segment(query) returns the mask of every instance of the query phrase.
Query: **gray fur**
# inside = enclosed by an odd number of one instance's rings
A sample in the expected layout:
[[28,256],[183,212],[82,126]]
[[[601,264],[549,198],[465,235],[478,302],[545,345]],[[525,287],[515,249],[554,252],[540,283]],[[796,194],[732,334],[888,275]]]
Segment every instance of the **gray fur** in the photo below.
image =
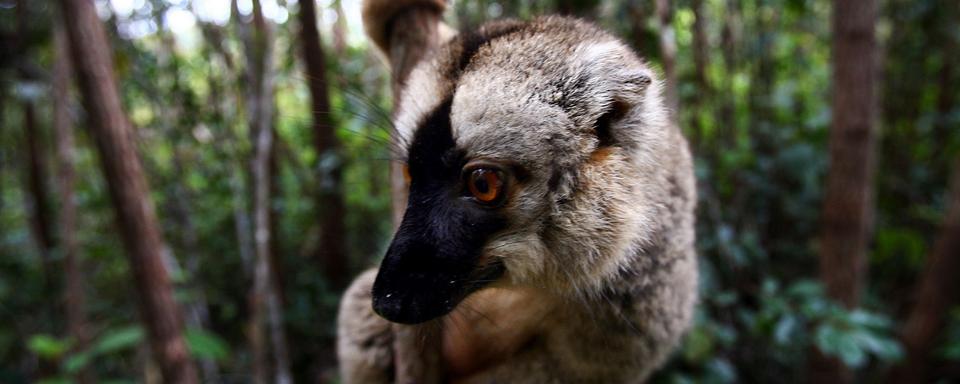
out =
[[[418,65],[408,80],[394,121],[402,138],[409,140],[420,119],[447,97],[453,96],[451,121],[457,147],[466,151],[468,157],[517,162],[532,173],[513,193],[504,209],[511,224],[488,243],[485,255],[501,259],[507,274],[487,290],[465,300],[457,327],[509,328],[532,322],[529,335],[504,358],[461,380],[475,383],[533,382],[641,382],[666,359],[690,324],[697,292],[697,268],[694,247],[695,191],[691,160],[684,137],[669,121],[661,96],[661,85],[653,71],[622,42],[586,22],[568,18],[540,17],[480,46],[462,70],[457,69],[465,38],[455,37]],[[391,375],[361,371],[392,369],[390,343],[366,342],[370,339],[388,338],[389,324],[372,313],[369,292],[373,274],[366,272],[345,294],[339,319],[338,350],[345,382],[372,382],[370,376],[387,380]],[[495,317],[462,315],[466,311],[484,311],[500,292],[519,292],[537,305],[521,305],[515,311],[537,311],[530,316],[508,315],[498,323]],[[611,146],[601,147],[594,126],[612,107],[623,111],[610,122]]]

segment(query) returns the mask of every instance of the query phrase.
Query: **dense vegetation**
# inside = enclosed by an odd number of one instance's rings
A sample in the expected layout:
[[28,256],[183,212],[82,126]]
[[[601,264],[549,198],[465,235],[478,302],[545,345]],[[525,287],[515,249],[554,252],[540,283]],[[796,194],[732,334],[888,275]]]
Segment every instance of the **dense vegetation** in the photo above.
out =
[[[702,297],[693,331],[655,382],[792,382],[806,379],[809,356],[818,353],[837,358],[863,381],[879,381],[908,354],[900,340],[905,320],[916,302],[914,292],[948,213],[948,182],[960,155],[960,6],[956,0],[878,0],[878,137],[866,284],[859,306],[845,306],[829,298],[818,277],[818,249],[831,126],[831,2],[826,0],[539,0],[478,0],[457,2],[448,18],[453,25],[469,26],[498,17],[528,18],[557,11],[593,19],[629,42],[651,62],[673,74],[679,120],[695,154],[700,196],[698,226]],[[230,1],[97,0],[97,8],[109,36],[123,104],[136,132],[136,140],[166,245],[165,262],[187,320],[186,341],[204,377],[217,382],[249,382],[257,355],[250,341],[254,302],[254,192],[262,181],[250,170],[258,152],[250,99],[265,72],[273,81],[273,145],[269,157],[270,266],[281,308],[290,368],[296,382],[335,381],[334,330],[339,293],[350,276],[377,263],[391,235],[389,114],[391,91],[386,65],[361,35],[357,5],[339,0],[318,2],[329,110],[317,111],[304,73],[297,1],[236,1],[234,12],[222,12]],[[0,0],[0,383],[71,380],[78,371],[102,381],[156,381],[159,370],[152,361],[106,183],[77,92],[68,93],[68,121],[76,130],[74,200],[79,272],[65,269],[59,151],[55,126],[56,64],[63,54],[53,35],[62,23],[58,2]],[[931,378],[960,381],[960,308],[953,293],[943,292],[952,309],[927,364]],[[82,292],[87,341],[68,336],[64,304]],[[333,148],[317,142],[315,120],[326,116],[331,124]],[[332,218],[343,226],[341,245],[324,235]],[[82,275],[80,291],[65,289],[65,272]],[[261,8],[269,33],[260,33],[253,14]],[[347,272],[331,273],[333,257],[342,257]],[[663,35],[675,37],[676,53],[663,49]],[[268,65],[257,65],[257,55],[266,52]],[[330,201],[340,201],[344,209],[332,212]],[[334,246],[344,251],[333,256],[324,250]]]

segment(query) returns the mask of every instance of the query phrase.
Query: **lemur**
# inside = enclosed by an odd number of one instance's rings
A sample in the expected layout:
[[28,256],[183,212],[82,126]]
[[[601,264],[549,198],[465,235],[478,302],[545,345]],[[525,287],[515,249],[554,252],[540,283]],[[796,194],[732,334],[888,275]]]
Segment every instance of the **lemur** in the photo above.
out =
[[[414,330],[419,336],[406,342],[438,345],[439,358],[428,361],[435,374],[413,380],[419,382],[512,383],[641,383],[668,357],[690,325],[697,296],[697,267],[694,245],[695,184],[687,142],[667,114],[656,73],[624,43],[590,23],[576,18],[548,16],[525,22],[509,20],[490,22],[473,31],[450,33],[415,66],[402,89],[393,122],[403,148],[409,195],[406,211],[379,268],[362,273],[345,292],[338,317],[338,354],[342,379],[348,383],[393,382],[399,331]],[[366,31],[383,52],[393,50],[392,18],[406,7],[426,7],[442,12],[444,0],[367,0],[363,6]]]

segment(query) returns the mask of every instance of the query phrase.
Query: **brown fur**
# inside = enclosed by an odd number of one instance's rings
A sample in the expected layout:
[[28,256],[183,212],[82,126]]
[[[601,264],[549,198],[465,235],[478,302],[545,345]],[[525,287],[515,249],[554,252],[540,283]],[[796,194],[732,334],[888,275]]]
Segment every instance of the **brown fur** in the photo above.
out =
[[[666,359],[690,324],[696,299],[697,271],[693,233],[695,194],[691,160],[684,137],[668,120],[654,72],[623,43],[585,21],[547,16],[527,23],[499,22],[482,27],[478,33],[456,37],[436,50],[412,71],[397,108],[395,124],[402,139],[410,139],[422,117],[444,100],[453,97],[451,123],[456,144],[470,158],[487,158],[518,163],[529,172],[523,183],[514,187],[504,208],[510,225],[488,242],[483,258],[502,261],[507,274],[493,285],[470,296],[440,322],[441,332],[424,336],[440,343],[443,363],[436,367],[448,381],[476,383],[641,382]],[[389,369],[393,350],[369,339],[388,338],[390,323],[371,314],[369,291],[373,272],[366,272],[348,291],[341,306],[338,350],[345,382],[357,383],[388,376],[364,373],[365,369]],[[368,1],[366,11],[373,12],[388,0]],[[367,14],[366,19],[389,23],[388,18]],[[609,123],[608,132],[599,132],[601,122]]]
[[446,0],[390,0],[388,1],[368,1],[364,2],[362,12],[365,31],[369,37],[382,51],[386,51],[390,41],[389,31],[391,19],[396,16],[401,12],[416,7],[422,7],[436,10],[441,13],[446,9]]

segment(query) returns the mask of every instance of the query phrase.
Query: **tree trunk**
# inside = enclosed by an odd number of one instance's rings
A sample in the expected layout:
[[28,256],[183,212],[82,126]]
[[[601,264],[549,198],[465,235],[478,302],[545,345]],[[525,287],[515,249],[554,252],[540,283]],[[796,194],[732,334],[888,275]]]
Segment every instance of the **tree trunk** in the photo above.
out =
[[718,119],[719,125],[718,132],[720,148],[732,148],[736,142],[738,132],[735,113],[736,109],[736,95],[733,80],[737,67],[736,62],[737,34],[735,30],[736,26],[740,24],[739,10],[740,6],[739,0],[728,0],[725,11],[721,35],[721,46],[724,70],[722,90],[727,96],[722,99]]
[[[248,116],[254,143],[254,157],[251,164],[254,194],[253,202],[254,248],[254,285],[251,297],[251,346],[254,356],[253,369],[255,382],[260,383],[270,382],[284,384],[292,382],[283,323],[283,316],[276,284],[271,253],[271,216],[270,212],[271,190],[271,160],[274,142],[273,123],[274,114],[272,60],[272,37],[258,0],[253,1],[253,30],[246,34],[245,45],[250,86],[248,97]],[[272,364],[273,370],[272,380],[268,372]],[[267,356],[272,349],[272,360]]]
[[960,23],[960,4],[954,1],[946,1],[942,11],[945,15],[941,24],[939,38],[942,42],[939,50],[942,62],[937,75],[938,77],[937,116],[934,126],[934,136],[938,144],[934,149],[934,158],[941,158],[947,152],[948,146],[943,144],[948,143],[952,129],[956,129],[952,113],[957,107],[957,97],[958,91],[955,85],[960,81],[957,68],[960,64],[960,37],[955,34],[956,23]]
[[327,85],[325,57],[319,32],[316,23],[316,12],[314,0],[305,0],[300,2],[301,52],[304,62],[305,73],[311,94],[312,122],[315,149],[317,153],[318,182],[320,189],[317,201],[321,227],[320,242],[316,256],[324,268],[324,274],[329,284],[336,289],[342,289],[347,282],[347,256],[345,244],[345,217],[346,211],[343,200],[342,183],[342,163],[341,146],[336,134],[331,113]]
[[335,53],[339,58],[346,53],[347,45],[346,37],[348,33],[348,29],[346,17],[342,4],[342,0],[335,0],[333,6],[338,19],[332,26],[333,40],[333,45]]
[[[0,217],[3,217],[4,211],[6,207],[4,198],[5,194],[5,187],[4,183],[6,180],[5,175],[6,167],[11,161],[7,146],[0,145]],[[4,136],[6,125],[6,110],[5,110],[7,99],[4,90],[0,89],[0,142],[2,142]],[[0,232],[5,229],[0,225]]]
[[139,299],[139,312],[148,332],[148,341],[162,373],[164,381],[170,383],[197,383],[196,371],[182,336],[183,322],[179,307],[174,299],[172,286],[162,260],[163,240],[149,195],[148,186],[136,148],[133,129],[124,113],[114,74],[112,56],[106,35],[91,0],[60,0],[79,87],[87,113],[91,135],[96,141],[105,175],[110,196],[115,209],[118,228],[127,253]]
[[[89,342],[86,317],[86,301],[84,277],[76,234],[77,221],[76,204],[74,196],[75,177],[75,145],[70,112],[70,73],[69,48],[62,25],[54,28],[54,41],[55,57],[52,82],[53,96],[53,124],[56,147],[59,187],[58,194],[60,205],[58,221],[60,228],[59,235],[61,252],[63,257],[64,283],[63,291],[64,309],[67,335],[74,340],[73,351],[82,351],[86,349]],[[78,383],[85,384],[94,382],[90,368],[84,367],[75,374],[73,378]]]
[[[236,144],[239,139],[233,134],[231,130],[227,130],[228,136],[223,138],[225,152],[229,160],[230,186],[235,235],[237,239],[238,251],[245,277],[252,277],[253,263],[253,244],[250,213],[247,201],[249,195],[247,189],[248,184],[245,179],[246,174],[244,168],[241,164],[245,163]],[[235,92],[231,96],[214,97],[218,92],[211,92],[209,102],[216,107],[215,111],[232,126],[242,109],[240,106],[245,98],[241,81],[242,76],[237,73],[233,58],[224,45],[223,30],[218,26],[202,22],[201,27],[205,41],[222,60],[228,75],[226,82],[235,85],[231,87]],[[231,4],[231,16],[235,21],[240,17],[235,0]],[[215,90],[219,87],[211,85],[211,90]]]
[[[47,156],[40,127],[37,123],[35,106],[32,99],[26,98],[21,104],[23,115],[22,126],[24,130],[24,147],[27,153],[28,166],[25,167],[24,184],[27,188],[24,194],[25,201],[30,217],[30,230],[42,262],[44,281],[44,288],[47,294],[52,294],[53,279],[51,262],[54,245],[54,237],[50,214],[47,166]],[[31,81],[31,77],[27,70],[26,59],[29,55],[30,48],[27,43],[30,34],[28,25],[31,15],[28,8],[29,1],[24,0],[18,0],[16,4],[16,12],[17,20],[16,29],[17,51],[21,61],[19,65],[19,77],[25,81]]]
[[663,72],[665,83],[665,101],[671,117],[676,122],[679,105],[678,87],[676,69],[676,61],[677,49],[674,30],[672,22],[673,16],[673,12],[671,4],[669,0],[655,0],[655,8],[657,24],[659,32],[660,44]]
[[[196,228],[190,214],[190,204],[195,199],[187,184],[188,172],[182,146],[179,139],[185,134],[179,129],[189,129],[191,122],[183,120],[184,115],[193,116],[197,111],[185,111],[185,104],[175,102],[159,106],[164,134],[172,144],[172,161],[177,176],[172,189],[173,199],[168,200],[170,207],[169,212],[179,231],[180,248],[186,277],[181,285],[192,292],[192,300],[184,303],[185,321],[188,328],[205,330],[209,328],[209,308],[205,294],[198,282],[200,270],[200,248]],[[188,93],[178,77],[181,69],[177,60],[174,37],[167,31],[158,32],[160,40],[160,67],[165,69],[170,78],[171,86],[167,91],[179,100],[187,100]],[[217,362],[211,359],[199,359],[200,374],[204,382],[215,382],[219,376]],[[162,15],[166,9],[158,6],[153,13],[158,26],[163,24]],[[168,265],[175,264],[177,268],[170,268],[169,271],[179,271],[179,263],[172,253]]]
[[703,136],[702,117],[707,114],[707,102],[711,100],[712,90],[707,78],[708,52],[708,44],[706,32],[706,18],[703,0],[693,0],[692,7],[695,18],[693,28],[693,52],[695,68],[695,82],[697,86],[693,119],[691,121],[690,131],[693,134],[689,138],[693,147],[697,147],[701,137]]
[[895,368],[890,378],[890,383],[904,383],[927,382],[933,351],[942,340],[942,335],[951,306],[956,305],[960,291],[960,280],[955,278],[960,272],[960,161],[957,160],[951,182],[951,187],[947,201],[948,209],[941,232],[933,250],[927,259],[925,269],[919,279],[914,295],[914,304],[902,330],[901,338],[906,350],[906,359]]
[[[865,278],[867,248],[873,219],[873,185],[875,165],[876,67],[876,49],[875,28],[877,9],[875,0],[834,0],[832,21],[833,89],[832,107],[833,117],[830,135],[830,167],[828,173],[822,213],[822,223],[819,246],[820,260],[820,274],[828,295],[848,308],[852,308],[858,305]],[[847,368],[836,359],[813,358],[811,372],[816,382],[849,382],[853,377]]]
[[22,101],[24,137],[28,163],[25,178],[29,193],[25,194],[30,214],[31,231],[38,249],[43,267],[46,288],[50,288],[50,284],[52,280],[51,253],[54,246],[53,232],[50,221],[50,208],[48,204],[46,153],[36,120],[36,114],[34,105],[32,101]]

